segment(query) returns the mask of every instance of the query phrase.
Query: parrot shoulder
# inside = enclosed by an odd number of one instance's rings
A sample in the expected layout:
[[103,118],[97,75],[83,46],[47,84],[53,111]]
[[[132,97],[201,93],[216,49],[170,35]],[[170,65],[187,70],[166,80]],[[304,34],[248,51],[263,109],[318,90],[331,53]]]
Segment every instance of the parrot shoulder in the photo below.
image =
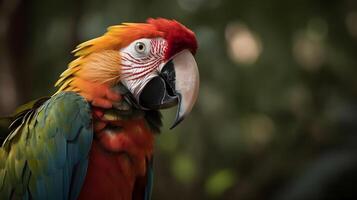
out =
[[88,156],[93,137],[92,118],[90,106],[88,102],[78,94],[71,92],[61,92],[51,97],[34,102],[22,108],[14,115],[12,123],[10,126],[10,133],[6,138],[0,150],[0,199],[16,199],[21,198],[28,199],[76,199],[84,181],[88,164]]

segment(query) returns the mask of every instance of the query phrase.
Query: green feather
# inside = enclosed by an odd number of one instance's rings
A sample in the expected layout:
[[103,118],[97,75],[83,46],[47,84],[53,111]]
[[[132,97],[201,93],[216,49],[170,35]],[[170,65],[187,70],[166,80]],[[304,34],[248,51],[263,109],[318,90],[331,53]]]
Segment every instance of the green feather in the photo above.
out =
[[[5,141],[0,149],[0,199],[77,199],[86,173],[88,162],[88,156],[93,136],[90,105],[80,96],[71,92],[61,92],[51,97],[31,102],[21,107],[10,117],[6,118],[8,121],[0,121],[7,126],[12,119],[12,123]],[[2,136],[7,134],[0,134]]]

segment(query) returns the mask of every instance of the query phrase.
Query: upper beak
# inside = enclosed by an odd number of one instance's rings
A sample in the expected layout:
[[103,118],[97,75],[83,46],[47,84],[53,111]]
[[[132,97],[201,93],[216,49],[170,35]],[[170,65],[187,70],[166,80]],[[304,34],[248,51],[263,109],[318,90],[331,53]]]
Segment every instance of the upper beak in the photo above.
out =
[[139,95],[139,105],[145,109],[159,109],[171,107],[177,104],[178,105],[176,117],[175,121],[171,127],[171,129],[178,125],[191,111],[198,97],[199,85],[199,74],[196,62],[192,54],[189,50],[183,50],[168,61],[160,70],[159,75],[151,79],[145,86]]

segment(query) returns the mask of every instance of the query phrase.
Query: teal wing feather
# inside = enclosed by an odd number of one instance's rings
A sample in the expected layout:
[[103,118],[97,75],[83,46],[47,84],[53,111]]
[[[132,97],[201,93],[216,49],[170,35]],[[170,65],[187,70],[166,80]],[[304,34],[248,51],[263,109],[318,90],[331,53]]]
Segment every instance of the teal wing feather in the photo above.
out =
[[153,167],[153,158],[150,159],[152,160],[149,160],[147,168],[147,172],[146,177],[147,178],[145,192],[144,200],[150,200],[152,195],[153,183],[154,174]]
[[11,132],[5,140],[0,150],[0,199],[76,199],[78,196],[84,181],[88,164],[88,156],[93,137],[93,133],[91,113],[89,104],[80,95],[70,92],[62,92],[47,100],[33,109],[27,109],[15,120],[10,128]]

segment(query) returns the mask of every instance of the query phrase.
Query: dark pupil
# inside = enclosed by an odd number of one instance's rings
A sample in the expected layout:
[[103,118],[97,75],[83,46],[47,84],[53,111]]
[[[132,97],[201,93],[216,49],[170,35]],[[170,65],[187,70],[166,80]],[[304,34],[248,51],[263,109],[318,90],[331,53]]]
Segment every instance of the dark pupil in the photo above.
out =
[[143,48],[144,48],[142,44],[141,44],[138,46],[139,50],[143,50]]

